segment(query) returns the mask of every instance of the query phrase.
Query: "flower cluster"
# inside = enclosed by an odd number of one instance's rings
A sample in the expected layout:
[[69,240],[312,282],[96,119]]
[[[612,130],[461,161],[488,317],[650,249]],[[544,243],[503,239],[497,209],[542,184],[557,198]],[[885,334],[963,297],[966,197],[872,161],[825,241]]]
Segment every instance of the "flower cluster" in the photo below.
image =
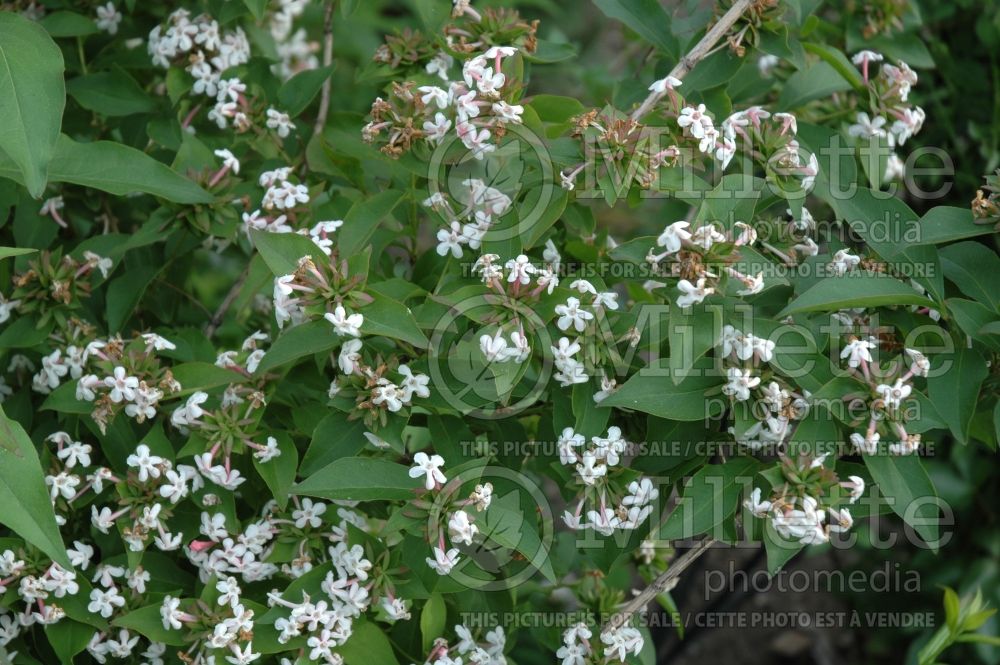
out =
[[463,257],[463,248],[467,246],[472,250],[479,250],[486,234],[498,219],[506,214],[511,208],[511,199],[498,189],[489,186],[479,179],[470,178],[463,181],[453,200],[441,192],[436,192],[423,201],[423,205],[433,210],[446,222],[447,226],[437,232],[437,253],[442,256],[450,254],[457,259]]
[[769,499],[762,499],[761,488],[755,488],[743,504],[754,517],[770,520],[770,524],[778,535],[785,539],[808,545],[828,542],[832,533],[844,533],[853,526],[853,518],[845,504],[853,504],[864,494],[865,483],[862,478],[852,475],[845,481],[840,481],[834,471],[825,465],[826,454],[814,458],[804,457],[797,460],[784,457],[779,468],[781,484],[776,484]]
[[[883,178],[888,181],[900,178],[906,173],[903,161],[893,149],[904,145],[909,138],[920,132],[927,116],[923,109],[908,102],[910,91],[918,80],[917,74],[905,62],[899,61],[896,66],[885,62],[882,54],[869,50],[861,50],[852,57],[852,61],[861,71],[863,82],[871,94],[862,96],[861,100],[870,104],[867,111],[857,111],[854,124],[848,126],[848,134],[863,141],[884,142],[890,151],[888,155]],[[882,62],[877,75],[872,71],[876,64]]]
[[[394,84],[388,101],[378,97],[373,104],[370,113],[371,121],[361,130],[366,141],[373,142],[385,133],[386,141],[381,150],[396,158],[411,148],[415,140],[422,139],[432,147],[445,141],[452,131],[474,158],[480,160],[498,148],[495,140],[503,138],[509,124],[520,124],[524,107],[515,103],[520,92],[520,82],[508,79],[508,75],[503,71],[505,59],[515,56],[518,50],[515,46],[494,46],[463,63],[461,80],[446,80],[446,89],[436,85],[417,85],[412,82]],[[444,77],[443,62],[439,60],[436,72]]]

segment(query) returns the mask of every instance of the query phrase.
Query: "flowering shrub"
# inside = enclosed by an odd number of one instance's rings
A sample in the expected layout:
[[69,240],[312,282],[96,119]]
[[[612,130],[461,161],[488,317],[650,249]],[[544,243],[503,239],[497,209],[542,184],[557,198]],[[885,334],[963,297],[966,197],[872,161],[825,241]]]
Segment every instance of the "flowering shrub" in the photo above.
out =
[[[871,3],[845,35],[813,3],[735,0],[682,24],[652,1],[594,0],[610,26],[622,22],[646,56],[608,103],[550,94],[535,81],[575,51],[530,10],[441,0],[388,3],[406,22],[367,50],[355,80],[372,94],[361,113],[344,98],[335,70],[351,59],[333,40],[379,15],[367,3],[297,0],[104,4],[14,2],[0,17],[1,182],[0,411],[0,655],[15,663],[400,663],[655,662],[655,648],[640,615],[652,600],[676,612],[670,589],[687,565],[714,543],[763,545],[773,573],[804,547],[850,542],[860,522],[895,513],[917,549],[947,546],[943,506],[920,459],[938,447],[997,442],[989,360],[998,349],[1000,258],[976,240],[1000,220],[994,176],[969,208],[938,206],[918,216],[903,199],[920,195],[908,142],[925,124],[914,53],[898,3]],[[543,609],[560,620],[534,623],[511,619]],[[982,607],[977,599],[963,630],[974,637]],[[931,660],[963,632],[937,637]],[[611,209],[626,223],[604,223]]]

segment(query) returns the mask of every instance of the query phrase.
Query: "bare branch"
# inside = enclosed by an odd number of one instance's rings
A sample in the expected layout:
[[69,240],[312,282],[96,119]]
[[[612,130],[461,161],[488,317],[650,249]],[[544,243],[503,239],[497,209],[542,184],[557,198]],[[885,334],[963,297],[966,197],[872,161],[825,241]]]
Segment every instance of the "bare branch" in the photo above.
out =
[[675,579],[710,547],[715,541],[711,537],[706,537],[669,564],[669,568],[631,600],[623,606],[621,610],[613,616],[603,630],[611,630],[616,629],[627,623],[632,616],[647,605],[659,594],[667,590]]
[[[729,30],[751,5],[753,0],[737,0],[729,10],[709,29],[703,37],[678,63],[670,72],[670,76],[681,80],[702,59],[708,55],[715,45]],[[663,97],[663,93],[652,92],[631,115],[632,120],[638,120],[651,110],[654,105]]]
[[[324,18],[324,26],[323,67],[328,67],[332,64],[333,56],[333,15],[335,0],[327,0]],[[325,126],[330,107],[331,87],[331,79],[329,75],[322,84],[320,105],[314,129],[314,135],[320,134]]]
[[205,334],[206,338],[211,338],[223,321],[228,311],[236,299],[248,277],[251,263],[248,261],[247,265],[229,291],[211,319],[205,330]]

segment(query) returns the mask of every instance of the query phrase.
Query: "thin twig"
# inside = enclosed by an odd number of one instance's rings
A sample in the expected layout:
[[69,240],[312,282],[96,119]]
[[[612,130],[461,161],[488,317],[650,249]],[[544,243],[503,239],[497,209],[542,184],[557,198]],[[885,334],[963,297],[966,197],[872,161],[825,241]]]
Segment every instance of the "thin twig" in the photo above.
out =
[[[670,72],[670,76],[681,80],[697,63],[704,58],[715,45],[729,30],[751,5],[753,0],[737,0],[729,10],[709,29],[703,37],[677,64]],[[652,92],[631,115],[632,120],[637,120],[649,112],[656,103],[662,98],[664,93]]]
[[632,616],[647,605],[659,594],[667,590],[671,582],[675,579],[698,558],[715,542],[713,538],[706,537],[671,563],[668,569],[658,577],[623,607],[619,612],[612,616],[604,630],[614,630],[627,623]]
[[212,317],[205,331],[206,338],[211,338],[223,321],[228,311],[236,299],[248,277],[250,269],[249,261],[246,267],[237,279]]
[[[324,38],[323,67],[327,68],[332,64],[333,54],[333,15],[335,0],[327,0],[324,18]],[[320,134],[325,126],[330,107],[331,87],[331,79],[329,74],[322,84],[320,105],[314,129],[314,135]]]

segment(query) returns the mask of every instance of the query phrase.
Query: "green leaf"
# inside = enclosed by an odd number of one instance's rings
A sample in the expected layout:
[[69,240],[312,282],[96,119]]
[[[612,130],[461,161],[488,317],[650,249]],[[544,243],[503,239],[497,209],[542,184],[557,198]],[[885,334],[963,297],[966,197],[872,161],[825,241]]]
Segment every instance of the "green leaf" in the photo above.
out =
[[942,268],[946,277],[965,295],[991,307],[995,311],[1000,310],[1000,260],[994,251],[979,242],[960,242],[940,249]]
[[57,524],[44,479],[43,471],[35,447],[19,423],[8,418],[0,406],[0,505],[4,506],[0,514],[0,521],[24,539],[44,552],[48,557],[68,570],[72,570]]
[[362,619],[356,619],[353,624],[351,636],[344,645],[335,650],[344,658],[345,665],[398,665],[398,661],[393,651],[391,643],[381,629],[373,622]]
[[66,84],[66,91],[84,108],[109,117],[124,116],[140,113],[148,113],[156,109],[156,105],[135,80],[123,70],[116,68],[110,71],[94,73],[69,80]]
[[534,524],[525,518],[526,511],[534,512],[534,506],[521,491],[514,489],[499,498],[495,497],[490,506],[480,517],[480,531],[483,537],[493,541],[503,547],[521,554],[528,563],[550,581],[555,582],[555,576],[549,551],[542,541]]
[[757,461],[751,457],[739,457],[724,463],[706,465],[687,481],[678,505],[667,518],[658,536],[662,539],[672,539],[688,538],[704,533],[712,533],[736,512],[739,497],[745,486],[751,482],[756,471]]
[[423,651],[429,653],[435,640],[443,635],[447,617],[447,609],[442,594],[435,593],[430,596],[423,607],[420,618],[420,623]]
[[189,362],[172,367],[173,376],[182,386],[180,394],[185,395],[201,390],[208,390],[215,388],[245,381],[245,377],[241,374],[206,362]]
[[679,50],[676,38],[670,33],[671,19],[658,1],[654,0],[594,0],[594,4],[608,17],[619,21],[623,23],[643,38],[665,53],[676,56]]
[[96,631],[94,627],[68,619],[64,619],[54,624],[45,625],[44,629],[49,642],[60,661],[64,665],[73,665],[73,657],[84,650]]
[[946,624],[952,632],[958,632],[958,626],[960,611],[960,601],[956,592],[949,587],[945,587],[944,604],[946,620]]
[[130,629],[152,641],[180,647],[185,645],[185,631],[179,630],[169,630],[164,628],[160,614],[161,604],[157,603],[133,611],[121,616],[116,617],[112,622],[113,626]]
[[372,302],[360,310],[365,317],[361,328],[362,333],[384,336],[404,341],[421,349],[426,348],[429,342],[417,324],[412,312],[403,304],[384,295],[374,292]]
[[23,183],[34,197],[39,198],[45,189],[49,164],[55,153],[65,104],[64,63],[61,51],[43,27],[14,12],[2,12],[0,16],[0,117],[4,118],[0,130],[0,148],[20,176],[18,180]]
[[334,67],[330,66],[307,70],[300,72],[284,83],[278,91],[278,100],[287,113],[292,117],[296,117],[304,111],[312,101],[320,90],[323,84],[332,74]]
[[845,79],[838,70],[825,61],[820,61],[807,68],[796,72],[790,77],[783,88],[779,99],[778,106],[784,109],[793,109],[816,99],[827,97],[834,93],[852,89],[851,83]]
[[403,197],[403,192],[396,190],[387,190],[368,198],[357,201],[350,209],[344,217],[344,224],[337,232],[337,242],[342,256],[349,256],[361,251],[370,240],[380,222],[388,216]]
[[843,52],[833,47],[822,44],[807,42],[802,43],[805,50],[818,56],[832,67],[861,94],[865,91],[865,85],[859,71],[844,54]]
[[287,503],[290,489],[295,480],[298,463],[298,451],[293,441],[285,432],[277,431],[274,435],[281,454],[267,462],[261,462],[253,456],[253,465],[270,490],[279,507],[284,510]]
[[117,277],[109,283],[106,302],[107,312],[107,323],[109,332],[114,333],[121,332],[122,328],[138,305],[147,288],[163,267],[163,265],[140,264]]
[[32,248],[0,247],[0,248],[0,259],[19,256],[34,253],[39,250]]
[[322,319],[304,323],[287,329],[279,336],[265,354],[258,367],[257,374],[262,374],[273,369],[283,366],[304,357],[334,350],[344,339],[335,333],[332,324]]
[[928,395],[941,417],[957,440],[963,444],[967,443],[972,419],[980,398],[980,388],[988,373],[987,365],[981,355],[974,349],[957,348],[953,355],[941,354],[935,356],[927,381],[928,387]]
[[889,503],[892,510],[910,524],[919,535],[936,551],[938,544],[938,509],[936,501],[937,496],[933,485],[918,456],[914,455],[900,456],[889,455],[882,445],[877,455],[864,455],[864,461],[874,480]]
[[259,20],[263,17],[267,7],[268,0],[243,0],[244,3],[253,15],[255,19]]
[[674,385],[680,383],[697,361],[713,347],[721,336],[723,321],[723,314],[720,306],[709,303],[700,303],[687,308],[671,307],[669,311],[668,330],[668,339],[670,351],[669,364]]
[[798,541],[791,541],[783,538],[775,531],[771,520],[765,520],[764,529],[764,543],[767,560],[767,567],[769,575],[773,576],[779,571],[799,552],[806,546]]
[[910,286],[894,278],[875,273],[853,273],[838,277],[831,277],[821,280],[790,303],[775,317],[779,319],[794,313],[838,310],[857,307],[870,308],[894,305],[915,305],[934,308],[936,303],[921,295]]
[[250,235],[255,246],[274,275],[278,277],[294,273],[298,266],[299,260],[305,256],[318,256],[322,254],[322,250],[309,237],[294,233],[274,233],[257,230],[251,230]]
[[53,38],[85,36],[99,32],[93,19],[78,13],[67,11],[57,11],[46,15],[38,22]]
[[297,495],[306,495],[329,499],[360,500],[391,500],[412,498],[416,489],[421,486],[419,481],[408,476],[408,467],[380,458],[346,457],[335,461],[310,476],[293,487],[291,493]]
[[310,444],[302,461],[300,473],[306,476],[310,475],[339,459],[356,455],[362,450],[367,440],[364,436],[366,428],[362,419],[349,420],[347,414],[339,411],[332,411],[315,426]]
[[938,244],[993,233],[993,226],[976,224],[970,208],[963,208],[948,206],[938,206],[931,209],[919,220],[917,238],[914,245]]
[[706,400],[706,393],[722,384],[722,378],[714,374],[710,363],[695,363],[694,368],[701,370],[675,383],[669,370],[669,359],[659,359],[630,378],[617,390],[600,403],[600,407],[615,407],[631,409],[673,420],[686,421],[697,421],[718,413],[723,408],[720,400]]
[[[134,148],[111,141],[99,141],[88,143],[79,143],[62,134],[58,140],[48,171],[49,182],[66,182],[105,191],[117,195],[126,195],[135,192],[148,193],[173,202],[186,204],[209,203],[214,200],[213,196],[191,181],[174,171],[168,166]],[[0,154],[0,177],[7,177],[25,185],[16,164],[9,155]]]

